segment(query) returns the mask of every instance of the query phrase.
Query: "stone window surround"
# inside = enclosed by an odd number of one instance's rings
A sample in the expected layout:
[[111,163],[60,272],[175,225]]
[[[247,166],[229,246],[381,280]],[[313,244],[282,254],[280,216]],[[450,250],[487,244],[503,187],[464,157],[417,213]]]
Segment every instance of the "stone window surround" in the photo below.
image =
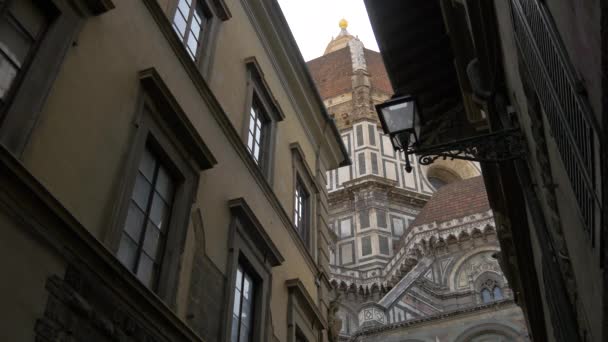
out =
[[298,142],[289,144],[292,152],[293,173],[292,177],[293,181],[293,192],[295,195],[295,190],[299,179],[302,186],[303,185],[309,196],[307,200],[308,206],[307,218],[304,218],[307,222],[306,226],[308,230],[307,238],[303,241],[305,245],[312,254],[315,254],[311,251],[315,251],[317,231],[316,218],[316,203],[320,189],[310,168],[307,163],[302,149]]
[[181,252],[184,246],[191,205],[195,199],[200,172],[213,166],[217,162],[200,137],[155,69],[147,69],[139,73],[142,90],[137,104],[134,122],[134,138],[121,179],[110,227],[106,233],[105,242],[110,250],[117,252],[140,160],[146,147],[151,145],[157,150],[162,161],[169,167],[177,181],[172,210],[165,247],[165,256],[162,262],[156,294],[171,307],[175,307],[176,293]]
[[[354,237],[354,222],[353,217],[344,217],[346,218],[341,218],[337,220],[337,234],[339,238],[339,240]],[[350,221],[349,227],[350,226],[349,234],[347,235],[342,235],[342,222],[344,222],[345,221]]]
[[271,331],[268,331],[269,322],[267,322],[268,313],[270,309],[270,296],[272,284],[272,268],[281,265],[284,259],[276,246],[267,234],[265,230],[248,204],[242,197],[228,201],[228,206],[232,215],[229,231],[229,254],[228,259],[226,288],[224,301],[225,305],[224,313],[222,341],[230,341],[232,320],[232,309],[234,305],[234,290],[236,279],[236,272],[239,265],[245,265],[255,278],[256,291],[254,295],[254,304],[252,334],[251,342],[261,342],[270,340]]
[[288,279],[285,283],[289,293],[288,302],[287,320],[288,324],[288,337],[287,342],[297,342],[296,337],[304,338],[308,341],[319,341],[322,330],[327,330],[327,324],[317,306],[300,279]]
[[262,160],[256,162],[269,184],[273,184],[274,159],[275,149],[276,133],[278,122],[282,121],[285,117],[276,99],[272,94],[259,64],[255,57],[247,57],[245,61],[247,72],[247,96],[246,94],[244,113],[246,119],[243,121],[242,136],[243,142],[246,146],[249,133],[250,115],[250,111],[255,101],[262,107],[262,111],[266,114],[268,122],[264,125],[266,130],[261,145],[261,156]]
[[53,8],[53,23],[49,26],[38,44],[37,49],[27,69],[23,71],[20,82],[16,87],[15,92],[3,113],[0,113],[0,143],[15,155],[20,157],[28,141],[54,81],[58,74],[64,59],[74,40],[87,16],[100,15],[114,8],[112,0],[82,0],[71,2],[64,0],[47,0],[46,5]]
[[[208,78],[212,71],[213,56],[215,55],[215,48],[217,44],[217,38],[221,22],[229,20],[232,16],[224,0],[197,0],[196,3],[201,2],[206,15],[207,23],[204,24],[203,36],[201,37],[194,62],[204,78]],[[178,6],[179,0],[170,0],[167,13],[168,19],[172,25]],[[190,56],[185,45],[182,44],[185,53]],[[176,37],[180,37],[176,32]],[[177,38],[181,41],[181,38]]]
[[[352,265],[357,263],[357,261],[355,249],[356,249],[355,240],[350,240],[352,241],[345,242],[338,244],[339,248],[339,252],[340,266],[347,266]],[[351,246],[351,256],[352,260],[348,263],[344,263],[343,260],[343,249],[342,247],[350,244]]]

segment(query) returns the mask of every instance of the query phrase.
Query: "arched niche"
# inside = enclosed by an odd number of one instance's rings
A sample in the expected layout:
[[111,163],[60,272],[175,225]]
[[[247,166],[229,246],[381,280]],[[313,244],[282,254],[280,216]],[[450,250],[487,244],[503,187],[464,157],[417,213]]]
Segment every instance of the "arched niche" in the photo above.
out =
[[468,278],[466,278],[466,286],[463,286],[462,281],[462,277],[466,275],[472,274],[475,280],[480,275],[485,272],[490,271],[494,272],[498,274],[503,274],[498,263],[492,256],[496,252],[500,250],[498,246],[483,246],[474,249],[464,254],[455,262],[450,270],[447,283],[451,290],[454,291],[469,286],[468,282]]
[[446,160],[438,159],[432,164],[424,168],[424,173],[429,183],[436,189],[440,188],[441,186],[465,179],[475,177],[480,175],[479,169],[475,165],[473,162],[462,160]]

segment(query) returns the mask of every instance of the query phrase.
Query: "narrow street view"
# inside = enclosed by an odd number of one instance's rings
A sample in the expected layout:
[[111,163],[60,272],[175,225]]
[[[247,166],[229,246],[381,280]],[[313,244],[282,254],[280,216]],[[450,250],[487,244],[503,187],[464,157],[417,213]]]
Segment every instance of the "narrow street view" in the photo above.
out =
[[0,266],[5,272],[0,287],[0,341],[81,342],[593,342],[608,342],[608,212],[605,208],[608,165],[608,119],[608,3],[591,0],[0,0]]

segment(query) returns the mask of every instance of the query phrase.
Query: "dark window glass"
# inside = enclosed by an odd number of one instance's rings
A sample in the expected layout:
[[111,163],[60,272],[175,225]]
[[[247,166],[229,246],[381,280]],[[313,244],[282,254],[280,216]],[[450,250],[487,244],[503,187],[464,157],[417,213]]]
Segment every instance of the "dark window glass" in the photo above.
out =
[[265,114],[262,109],[262,107],[258,105],[257,101],[253,101],[252,107],[250,108],[249,119],[249,123],[247,143],[248,150],[258,165],[262,164],[264,156],[265,143],[265,139],[268,121]]
[[372,172],[374,175],[378,175],[378,162],[377,155],[374,153],[370,153],[371,159],[371,166]]
[[48,24],[49,18],[45,15],[44,11],[40,8],[31,0],[18,0],[16,1],[0,1],[0,104],[3,108],[14,92],[16,85],[19,81],[32,58],[35,49],[42,37],[44,29]]
[[499,300],[503,299],[503,296],[501,288],[497,286],[495,286],[493,290],[494,301],[495,300]]
[[339,226],[340,232],[340,236],[341,238],[348,237],[352,235],[351,221],[350,219],[340,220],[340,228]]
[[363,139],[363,129],[361,125],[360,125],[356,127],[356,136],[357,142],[356,140],[357,146],[360,146],[364,144]]
[[490,291],[486,288],[485,288],[481,291],[482,299],[483,303],[488,303],[492,301],[492,295]]
[[234,302],[232,318],[231,337],[231,342],[246,342],[251,341],[254,306],[254,283],[250,274],[240,265],[239,265],[237,270],[234,297]]
[[369,141],[370,145],[376,145],[375,132],[375,126],[373,125],[368,125],[368,127]]
[[377,226],[379,227],[386,228],[387,226],[386,213],[385,211],[381,209],[377,209],[376,211],[377,221]]
[[308,225],[309,217],[309,202],[308,204],[309,195],[299,178],[297,178],[295,191],[294,210],[294,224],[299,234],[303,241],[307,242],[309,229]]
[[174,192],[174,182],[167,170],[152,151],[146,149],[139,166],[118,251],[118,258],[126,266],[149,288],[154,288],[158,277],[164,246],[167,234]]
[[359,216],[361,228],[366,228],[370,226],[369,211],[370,210],[367,209],[360,211]]
[[446,185],[448,183],[443,180],[437,177],[430,176],[428,179],[431,184],[436,190]]
[[361,241],[362,241],[362,255],[364,256],[368,255],[372,253],[371,241],[371,237],[367,236],[368,237],[363,237]]
[[383,236],[380,236],[379,239],[379,247],[380,253],[385,255],[389,255],[389,247],[388,238]]
[[393,234],[396,236],[402,236],[404,232],[404,223],[403,219],[397,218],[393,218],[392,222],[393,228]]
[[196,59],[200,45],[200,43],[204,33],[204,29],[209,19],[204,10],[204,8],[201,0],[178,0],[178,5],[174,16],[173,25],[175,30],[180,38],[183,42],[188,52],[192,59]]
[[360,175],[364,175],[366,172],[365,156],[364,153],[362,153],[358,154],[359,173]]

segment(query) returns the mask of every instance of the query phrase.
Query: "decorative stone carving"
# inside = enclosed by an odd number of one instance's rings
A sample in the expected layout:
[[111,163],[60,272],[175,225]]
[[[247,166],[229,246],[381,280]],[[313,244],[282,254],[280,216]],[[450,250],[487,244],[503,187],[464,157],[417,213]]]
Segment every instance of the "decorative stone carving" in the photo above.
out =
[[359,327],[366,327],[378,325],[385,325],[387,321],[386,318],[385,309],[380,305],[371,301],[370,303],[364,304],[361,309],[358,316],[359,320]]
[[328,337],[330,342],[338,342],[338,336],[340,331],[342,327],[342,321],[337,315],[339,308],[341,300],[341,294],[338,294],[335,299],[331,301],[329,306],[328,313],[328,328],[329,326]]
[[364,48],[363,44],[360,40],[356,39],[351,39],[348,44],[350,49],[352,64],[352,71],[356,71],[360,70],[367,71],[367,67],[365,58],[364,53]]

